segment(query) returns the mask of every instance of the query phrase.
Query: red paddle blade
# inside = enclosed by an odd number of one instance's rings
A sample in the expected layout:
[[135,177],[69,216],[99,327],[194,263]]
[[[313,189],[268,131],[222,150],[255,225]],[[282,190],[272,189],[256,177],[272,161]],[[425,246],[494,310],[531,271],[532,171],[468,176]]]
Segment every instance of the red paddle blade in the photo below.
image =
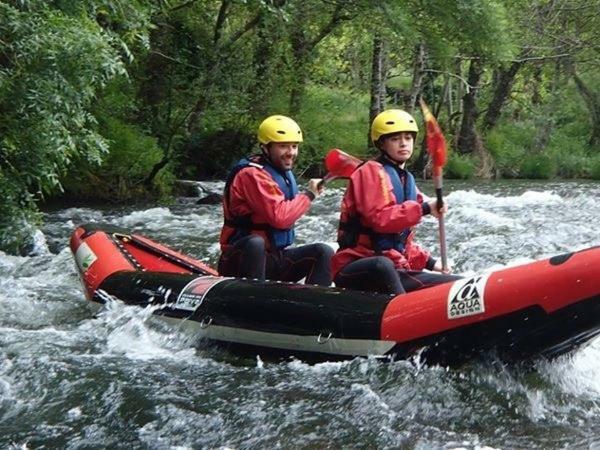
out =
[[324,164],[327,171],[329,172],[326,177],[327,179],[336,178],[349,178],[353,172],[362,162],[361,160],[340,150],[341,149],[334,148],[328,152],[324,160]]
[[441,175],[443,166],[446,164],[447,156],[446,141],[437,121],[423,100],[421,98],[420,103],[426,123],[426,142],[428,152],[433,162],[433,171],[435,176]]

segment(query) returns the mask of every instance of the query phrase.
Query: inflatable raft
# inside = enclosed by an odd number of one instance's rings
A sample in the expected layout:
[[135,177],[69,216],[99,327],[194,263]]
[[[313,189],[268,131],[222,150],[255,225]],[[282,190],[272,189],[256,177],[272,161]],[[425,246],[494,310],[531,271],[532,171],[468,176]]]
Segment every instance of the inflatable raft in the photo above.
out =
[[114,299],[142,307],[153,306],[156,314],[167,320],[195,330],[198,336],[241,350],[263,355],[294,355],[305,359],[331,360],[363,356],[409,358],[415,355],[430,363],[454,365],[491,352],[503,358],[530,359],[538,356],[551,357],[576,349],[600,333],[600,248],[592,248],[479,275],[397,296],[299,284],[221,277],[212,269],[201,262],[142,236],[112,227],[89,224],[74,230],[70,244],[88,300],[101,303]]

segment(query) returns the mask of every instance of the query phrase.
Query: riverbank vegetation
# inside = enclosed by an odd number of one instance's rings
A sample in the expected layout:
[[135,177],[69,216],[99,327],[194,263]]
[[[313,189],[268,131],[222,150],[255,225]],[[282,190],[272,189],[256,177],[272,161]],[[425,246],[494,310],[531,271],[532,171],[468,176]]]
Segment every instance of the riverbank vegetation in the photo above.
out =
[[[35,221],[38,205],[50,197],[69,196],[93,200],[120,201],[170,195],[175,178],[220,178],[238,157],[255,149],[254,131],[262,118],[277,112],[295,117],[306,133],[297,173],[320,175],[322,155],[333,146],[363,156],[369,155],[367,134],[370,118],[386,107],[399,107],[415,113],[419,97],[425,98],[438,118],[452,149],[445,176],[461,178],[521,177],[545,179],[555,177],[600,179],[600,120],[599,59],[600,1],[408,0],[404,2],[360,0],[84,0],[80,1],[8,0],[0,4],[0,248],[16,252]],[[426,153],[414,156],[413,171],[427,174]]]

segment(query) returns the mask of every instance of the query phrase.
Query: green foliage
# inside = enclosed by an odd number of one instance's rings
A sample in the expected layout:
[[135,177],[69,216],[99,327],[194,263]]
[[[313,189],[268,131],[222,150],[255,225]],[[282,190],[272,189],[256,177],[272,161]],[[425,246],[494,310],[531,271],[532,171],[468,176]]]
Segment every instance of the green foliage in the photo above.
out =
[[[0,60],[2,64],[0,72],[0,165],[2,190],[14,193],[0,199],[3,210],[24,210],[24,218],[30,215],[26,212],[34,210],[32,198],[39,198],[60,189],[59,179],[67,171],[73,160],[84,159],[97,162],[108,149],[106,142],[95,130],[96,120],[89,111],[96,92],[112,78],[125,73],[122,54],[127,48],[117,35],[106,31],[95,20],[95,14],[88,16],[85,9],[74,8],[63,11],[47,2],[29,1],[10,4],[0,3]],[[14,219],[17,227],[20,219]]]
[[307,92],[303,109],[297,119],[304,131],[304,142],[301,147],[298,163],[299,170],[302,171],[312,166],[321,166],[323,157],[329,149],[336,147],[355,155],[362,156],[366,155],[368,135],[368,98],[345,90],[328,88],[320,86],[311,86]]
[[258,151],[255,132],[246,132],[241,129],[225,129],[206,131],[193,136],[187,144],[179,161],[179,172],[186,178],[212,179],[217,178],[224,178],[233,164],[243,156]]
[[145,197],[152,193],[160,195],[168,192],[174,182],[174,177],[168,168],[160,172],[159,176],[154,181],[154,185],[151,189],[143,183],[145,179],[151,171],[154,165],[161,160],[163,153],[162,149],[157,145],[156,139],[146,135],[137,127],[114,117],[102,117],[100,121],[100,128],[104,138],[109,144],[108,156],[99,164],[82,164],[72,170],[64,182],[66,193],[79,199],[89,199],[111,201],[120,201]]
[[553,158],[545,154],[529,154],[524,157],[520,165],[519,170],[520,173],[523,178],[534,179],[550,179],[555,176],[557,169],[557,165]]
[[589,149],[584,135],[578,134],[570,125],[563,128],[555,129],[552,134],[546,152],[557,164],[557,174],[562,177],[567,178],[584,178],[588,177],[590,173],[589,158],[588,154]]
[[600,156],[594,156],[596,157],[592,158],[589,164],[590,169],[589,171],[589,177],[595,180],[600,180]]
[[444,168],[444,176],[448,178],[461,179],[471,179],[475,177],[476,165],[472,157],[468,155],[461,155],[455,152],[451,152],[446,165]]
[[12,254],[21,254],[26,253],[26,248],[30,242],[32,235],[33,227],[39,223],[39,216],[36,212],[31,196],[19,190],[19,186],[13,184],[1,170],[0,173],[0,250]]
[[520,169],[521,162],[525,156],[532,151],[534,144],[535,128],[527,123],[518,123],[502,124],[498,126],[486,136],[485,143],[486,147],[495,159],[496,167],[501,177],[514,178],[521,176]]

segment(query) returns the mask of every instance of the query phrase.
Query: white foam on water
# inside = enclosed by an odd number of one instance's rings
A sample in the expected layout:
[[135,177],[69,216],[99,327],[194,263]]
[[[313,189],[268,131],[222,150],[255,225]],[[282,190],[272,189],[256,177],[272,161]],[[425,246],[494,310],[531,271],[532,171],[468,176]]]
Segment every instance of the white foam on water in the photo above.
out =
[[559,204],[565,201],[561,196],[551,191],[527,191],[517,196],[497,196],[489,194],[484,194],[471,190],[459,190],[449,193],[446,197],[451,207],[472,206],[480,208],[508,207],[515,208],[519,208],[549,204]]
[[95,222],[103,220],[104,215],[102,211],[97,210],[90,208],[72,207],[53,213],[53,216],[60,219],[68,220],[77,222],[78,224],[84,222]]
[[597,338],[586,347],[572,354],[566,355],[546,364],[542,364],[539,368],[549,380],[560,388],[564,392],[579,396],[600,400],[600,357],[600,338]]
[[546,419],[547,405],[547,400],[545,395],[542,391],[535,389],[537,390],[529,391],[529,389],[526,393],[529,404],[529,410],[527,416],[534,422],[538,422]]
[[118,300],[106,302],[104,308],[93,321],[84,325],[85,329],[93,328],[96,332],[96,337],[103,342],[104,353],[108,355],[122,355],[128,358],[138,360],[167,359],[182,361],[186,361],[196,356],[196,351],[191,345],[189,336],[181,330],[173,331],[172,327],[160,323],[164,327],[152,326],[154,321],[159,319],[152,314],[163,306],[141,308],[137,306],[129,306]]
[[449,222],[454,219],[459,223],[469,222],[471,226],[483,226],[494,229],[510,228],[514,230],[523,230],[524,228],[517,219],[506,217],[497,212],[488,211],[484,209],[471,206],[463,206],[448,213],[447,218]]
[[343,368],[348,366],[353,361],[325,362],[314,364],[306,363],[300,360],[295,359],[287,363],[288,368],[295,371],[304,372],[308,372],[316,374],[329,374],[339,372]]
[[142,225],[146,228],[156,229],[154,228],[161,228],[165,226],[165,224],[170,224],[174,216],[168,208],[164,207],[157,207],[144,210],[136,211],[114,220],[122,226],[134,228],[133,227]]
[[50,253],[46,239],[45,235],[40,229],[36,229],[32,237],[33,243],[33,247],[29,254],[31,256],[39,256],[50,255]]

